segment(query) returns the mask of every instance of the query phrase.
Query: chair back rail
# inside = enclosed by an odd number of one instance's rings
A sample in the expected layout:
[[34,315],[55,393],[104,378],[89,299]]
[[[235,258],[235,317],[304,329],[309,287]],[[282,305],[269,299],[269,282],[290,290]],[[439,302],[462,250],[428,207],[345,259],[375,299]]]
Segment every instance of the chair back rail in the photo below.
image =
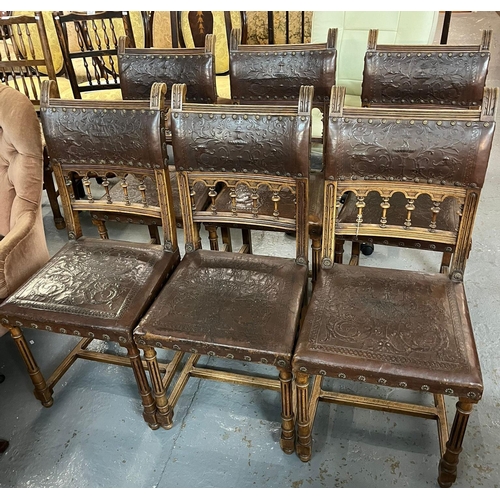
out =
[[171,89],[174,83],[185,83],[187,87],[186,100],[190,102],[199,102],[214,103],[217,99],[215,72],[214,47],[215,42],[214,35],[208,34],[205,38],[205,46],[201,48],[151,48],[143,49],[130,47],[128,38],[124,36],[119,38],[118,55],[118,63],[122,95],[124,99],[147,99],[150,93],[151,85],[155,82],[164,82],[167,86],[167,92],[166,101],[168,106],[171,98]]
[[329,100],[331,87],[335,84],[335,80],[337,53],[336,47],[337,29],[330,28],[326,43],[307,44],[245,45],[240,44],[240,33],[238,29],[233,29],[231,37],[230,50],[230,71],[231,93],[232,99],[241,104],[256,104],[260,103],[281,104],[297,101],[301,85],[314,85],[314,94],[313,105],[321,107]]
[[[40,90],[43,80],[47,78],[57,81],[42,13],[37,11],[33,16],[25,15],[4,17],[0,18],[0,76],[3,82],[26,95],[36,107],[40,104]],[[56,84],[55,92],[59,92]]]
[[[313,88],[307,85],[301,88],[298,106],[207,105],[185,103],[186,85],[174,84],[170,116],[173,148],[175,157],[186,242],[186,252],[199,248],[198,223],[225,223],[294,230],[297,234],[296,258],[298,263],[306,265],[308,252],[308,191],[311,109]],[[208,194],[212,202],[206,210],[201,212],[193,210],[193,185],[202,181],[209,189]],[[292,192],[296,201],[295,218],[283,218],[280,214],[281,191]],[[251,191],[252,211],[240,211],[236,202],[236,189],[245,184]],[[215,208],[217,189],[221,183],[230,188],[231,205],[223,213]],[[262,213],[261,208],[271,206],[271,212]],[[266,195],[269,200],[260,199]],[[268,190],[263,193],[262,186]]]
[[[123,34],[129,38],[129,45],[136,46],[129,11],[104,11],[90,14],[72,12],[68,14],[53,12],[54,23],[63,55],[65,67],[75,98],[81,100],[81,92],[120,88],[117,57],[118,39]],[[74,49],[70,46],[69,31],[70,26],[75,31],[78,47]],[[82,68],[78,67],[78,74],[77,69],[78,64],[82,64]]]
[[361,97],[363,106],[415,106],[481,107],[490,58],[491,30],[483,30],[481,44],[475,45],[377,45],[378,30],[370,30],[368,46],[366,53]]
[[[322,265],[329,268],[333,264],[334,240],[336,234],[411,239],[457,246],[450,272],[455,279],[461,279],[470,247],[473,222],[488,163],[495,126],[494,120],[499,89],[486,88],[482,110],[445,110],[437,108],[424,110],[375,108],[343,108],[344,87],[333,87],[325,143],[325,202]],[[440,229],[441,204],[448,198],[457,199],[459,223],[457,228],[452,230]],[[354,222],[340,223],[336,219],[342,195],[350,191],[356,198],[357,215]],[[374,192],[380,195],[380,221],[376,224],[365,224],[363,216],[366,196]],[[420,226],[413,225],[412,214],[417,204],[430,199],[427,224]],[[407,200],[402,216],[391,213],[391,196],[401,192]],[[394,223],[394,218],[404,223]]]
[[[78,211],[104,212],[147,217],[161,217],[165,250],[177,249],[175,222],[167,159],[164,124],[165,120],[164,101],[166,89],[164,84],[157,83],[152,86],[150,101],[99,101],[63,100],[55,98],[53,82],[44,82],[42,89],[41,120],[47,145],[60,190],[70,239],[78,239],[82,234]],[[86,199],[77,199],[73,190],[72,175],[82,177]],[[104,196],[94,194],[90,177],[101,177]],[[159,206],[150,203],[151,199],[156,198],[156,193],[149,193],[145,181],[147,177],[153,180],[158,193]],[[119,200],[112,200],[110,182],[120,182],[122,192]],[[130,184],[127,180],[127,175],[134,175],[139,182]],[[128,191],[134,187],[139,190],[139,195]],[[143,137],[150,138],[145,143]]]

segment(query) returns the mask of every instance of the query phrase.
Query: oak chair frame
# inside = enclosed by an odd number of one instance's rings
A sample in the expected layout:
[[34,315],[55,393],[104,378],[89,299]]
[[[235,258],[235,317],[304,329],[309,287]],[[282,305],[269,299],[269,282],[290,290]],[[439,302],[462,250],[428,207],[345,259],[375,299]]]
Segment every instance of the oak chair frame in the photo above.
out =
[[[478,174],[470,173],[464,184],[444,185],[436,183],[416,183],[409,180],[387,182],[376,178],[376,169],[372,179],[325,175],[324,196],[323,239],[321,254],[321,269],[330,269],[336,265],[336,236],[358,231],[361,235],[394,236],[412,232],[411,238],[439,242],[454,243],[456,247],[452,263],[447,273],[449,279],[454,282],[462,282],[472,242],[472,232],[480,194],[488,159],[483,158]],[[450,487],[456,479],[457,466],[468,419],[474,405],[480,400],[482,390],[466,392],[466,388],[459,391],[436,386],[412,387],[410,383],[375,378],[367,373],[359,376],[338,366],[338,377],[374,384],[405,388],[433,393],[434,406],[406,403],[349,394],[322,389],[323,376],[334,376],[320,369],[306,368],[294,359],[293,367],[296,383],[297,417],[297,452],[302,461],[309,461],[311,456],[312,430],[319,401],[370,409],[385,411],[436,420],[437,424],[441,456],[438,481],[441,487]],[[496,109],[499,99],[499,88],[485,88],[482,110],[406,109],[344,108],[345,87],[333,87],[329,116],[329,122],[393,122],[424,123],[434,121],[438,124],[448,121],[452,124],[461,122],[481,133],[481,128],[488,131],[481,147],[489,151],[495,124]],[[404,228],[387,225],[388,207],[381,207],[381,225],[364,228],[362,220],[364,206],[363,199],[369,191],[377,191],[389,198],[396,191],[404,193],[410,201],[425,193],[438,202],[449,196],[459,198],[462,209],[460,226],[455,233],[411,226],[411,206],[408,210],[407,220]],[[342,195],[350,190],[358,196],[359,219],[355,227],[339,224],[337,217]],[[458,396],[455,419],[449,432],[444,394]],[[335,162],[335,152],[341,140],[333,136],[329,127],[326,143],[332,146],[326,150],[326,162]],[[435,221],[437,213],[433,212],[431,220]],[[337,169],[342,161],[338,159]]]
[[[152,84],[158,82],[166,84],[165,111],[167,111],[171,95],[171,88],[174,83],[197,83],[194,94],[190,85],[188,89],[188,101],[214,103],[217,99],[215,82],[214,35],[206,35],[205,48],[138,48],[131,46],[127,36],[120,36],[118,43],[118,67],[123,100],[146,99]],[[127,216],[125,222],[139,224],[148,226],[151,242],[160,242],[157,226],[161,225],[161,217]],[[92,221],[97,227],[101,238],[106,239],[110,238],[106,227],[106,221],[113,221],[124,222],[120,214],[110,214],[103,212],[91,212]],[[208,202],[207,189],[203,189],[198,198],[198,210],[204,208]],[[167,144],[171,144],[171,135],[167,122],[165,131]],[[182,228],[182,218],[180,213],[176,213],[176,219],[177,227]],[[171,173],[171,182],[176,182],[174,173]],[[171,64],[174,71],[168,71]],[[183,76],[190,81],[182,81]],[[191,76],[184,76],[191,71]]]
[[[95,152],[88,151],[89,157],[81,159],[62,160],[56,156],[52,160],[54,171],[61,190],[61,197],[66,218],[69,241],[64,248],[81,239],[83,235],[78,213],[89,210],[138,214],[142,213],[162,219],[163,245],[144,245],[140,248],[161,250],[164,255],[171,255],[173,264],[179,256],[168,169],[168,161],[164,145],[164,129],[160,126],[164,120],[164,102],[165,84],[153,84],[150,101],[98,101],[64,100],[58,98],[57,89],[53,81],[45,81],[42,85],[41,115],[44,126],[44,115],[55,113],[102,114],[120,114],[129,121],[140,114],[151,114],[145,117],[149,124],[148,139],[157,150],[154,154],[155,162],[160,156],[162,161],[157,164],[145,164],[122,157],[120,161],[94,158]],[[35,389],[35,397],[46,407],[53,406],[52,389],[78,358],[132,368],[142,401],[144,419],[152,429],[171,426],[171,421],[157,413],[156,405],[145,372],[149,368],[146,362],[141,360],[140,352],[134,342],[122,336],[102,334],[98,327],[81,326],[75,329],[74,319],[60,321],[57,317],[42,324],[25,319],[17,307],[10,308],[11,299],[7,298],[0,306],[0,321],[10,332],[26,365]],[[48,378],[44,378],[22,333],[22,327],[26,327],[83,337]],[[127,182],[123,180],[127,174],[134,174],[141,178],[153,175],[159,194],[159,207],[148,206],[148,196],[145,189],[141,189],[141,202],[129,201]],[[127,349],[127,355],[103,353],[89,349],[90,344],[97,338],[118,343]],[[110,174],[122,177],[122,187],[125,193],[126,202],[113,202],[110,196],[107,178]],[[91,173],[102,176],[106,196],[102,199],[94,199],[90,186],[89,177]],[[168,363],[161,363],[158,368],[167,380],[172,378],[182,357],[177,355]],[[74,171],[81,175],[86,192],[86,199],[78,199],[75,195],[71,175]],[[17,293],[36,281],[38,275],[43,276],[44,268],[10,297],[15,299]],[[61,139],[54,130],[55,137],[47,134],[49,149],[54,139]],[[154,297],[143,297],[145,310]],[[98,243],[100,239],[91,239],[89,244]],[[161,286],[167,275],[156,285]],[[58,154],[64,154],[59,144]],[[34,309],[32,317],[37,317]],[[64,321],[69,321],[67,327]]]
[[[213,168],[198,168],[185,160],[176,162],[184,230],[186,254],[195,253],[202,248],[198,225],[202,223],[216,224],[228,221],[252,226],[259,222],[264,229],[297,230],[295,266],[307,266],[308,260],[308,208],[308,177],[301,173],[291,176],[282,172],[250,172],[245,169]],[[166,414],[170,415],[188,381],[192,377],[244,385],[281,392],[282,418],[280,445],[287,454],[294,451],[295,432],[294,425],[292,379],[289,363],[283,358],[275,362],[279,371],[279,380],[269,377],[243,374],[215,368],[203,368],[196,365],[207,345],[197,345],[197,349],[191,349],[171,343],[171,339],[150,332],[148,324],[158,312],[153,305],[135,330],[134,337],[140,348],[144,350],[146,359],[150,365],[150,372],[157,372],[155,347],[170,349],[187,354],[188,358],[170,391],[168,380],[157,378],[153,381],[157,407]],[[254,115],[262,120],[289,120],[296,123],[296,131],[305,126],[310,137],[310,118],[313,88],[305,85],[301,90],[298,106],[256,106],[192,104],[185,102],[186,84],[175,84],[172,91],[171,120],[179,127],[183,116],[194,115],[207,120],[218,119],[226,120],[250,119]],[[233,192],[237,185],[245,184],[255,192],[260,184],[271,187],[275,209],[273,215],[259,215],[256,203],[252,214],[239,213],[235,203],[229,212],[216,212],[213,203],[217,194],[216,188],[220,181],[230,186]],[[281,218],[279,212],[279,195],[275,196],[282,188],[295,191],[297,201],[295,218],[291,219]],[[193,187],[198,182],[204,183],[209,189],[211,205],[202,211],[196,210]],[[222,353],[219,346],[204,353],[221,358],[241,359],[242,355],[236,346],[228,346]],[[244,355],[244,361],[268,364],[268,359],[257,360]],[[172,126],[174,153],[176,149],[176,125]],[[245,243],[238,253],[248,253]],[[305,163],[302,158],[301,172]],[[303,301],[307,296],[304,289]]]
[[[54,23],[63,56],[66,75],[70,81],[73,94],[75,99],[81,99],[83,92],[120,88],[119,75],[116,59],[118,47],[118,38],[114,30],[114,22],[121,20],[126,35],[131,46],[136,46],[130,16],[128,11],[104,11],[91,14],[86,14],[73,12],[66,14],[55,12],[53,14]],[[82,58],[86,71],[87,83],[78,83],[73,61]],[[80,50],[72,52],[70,50],[67,26],[69,22],[74,25]],[[105,21],[109,21],[109,34]],[[101,25],[96,24],[100,21]],[[86,59],[90,59],[90,63]]]
[[[301,85],[314,85],[313,107],[320,109],[323,113],[327,113],[331,86],[335,84],[337,53],[336,45],[338,32],[337,28],[329,28],[326,43],[315,43],[260,45],[245,45],[240,42],[240,29],[233,29],[231,33],[230,52],[230,74],[233,102],[242,105],[289,105],[297,100],[299,91]],[[282,84],[279,77],[275,77],[277,88],[277,95],[264,95],[259,85],[260,73],[248,67],[247,61],[256,61],[265,65],[274,60],[279,60],[280,71],[285,59],[289,58],[293,61],[305,57],[313,59],[317,67],[310,75],[293,78],[288,75],[286,71],[282,73]],[[319,259],[321,243],[321,231],[318,214],[312,214],[309,227],[309,231],[312,242],[312,277],[314,282],[319,268]],[[229,226],[221,226],[223,245],[231,251],[232,246]],[[218,249],[216,226],[211,225],[206,227],[210,235],[211,247],[214,251]],[[244,228],[242,232],[243,240],[251,253],[252,249],[250,229]],[[310,182],[310,189],[320,189],[316,182]],[[311,198],[316,199],[316,193],[311,193]],[[246,61],[242,66],[240,60]],[[259,75],[253,78],[252,74]]]
[[[490,58],[491,30],[482,30],[481,44],[475,45],[412,45],[377,44],[378,30],[372,28],[369,33],[367,50],[365,56],[365,65],[361,99],[363,107],[390,108],[396,107],[426,109],[444,108],[455,109],[480,109],[481,107]],[[359,262],[360,249],[364,251],[360,244],[364,243],[370,246],[374,243],[379,244],[413,248],[422,248],[443,253],[440,266],[441,272],[446,272],[450,264],[455,247],[451,244],[438,244],[406,239],[402,236],[393,238],[381,238],[371,237],[367,239],[347,238],[352,241],[351,259],[352,263]],[[418,71],[427,64],[427,61],[437,61],[436,67],[446,68],[449,74],[445,75],[441,69],[432,77],[445,79],[449,86],[456,87],[452,79],[457,69],[465,63],[470,70],[459,91],[462,99],[457,101],[447,98],[440,85],[438,92],[443,93],[441,100],[436,99],[430,86],[425,84],[420,85]],[[394,79],[397,83],[399,75],[408,87],[401,91],[398,98],[386,99],[380,97],[387,85],[391,85]],[[341,262],[343,250],[342,240],[338,238],[336,262]],[[415,63],[407,68],[408,74],[404,74],[403,70],[406,61]],[[394,60],[392,71],[387,72],[385,65]],[[346,202],[351,201],[348,196]]]

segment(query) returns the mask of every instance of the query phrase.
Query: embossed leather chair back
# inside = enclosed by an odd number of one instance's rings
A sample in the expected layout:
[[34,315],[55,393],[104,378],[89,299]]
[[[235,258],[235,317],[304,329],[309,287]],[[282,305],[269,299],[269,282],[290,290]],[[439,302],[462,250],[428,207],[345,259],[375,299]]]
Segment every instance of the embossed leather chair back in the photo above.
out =
[[[74,99],[82,99],[81,93],[100,90],[120,89],[117,57],[119,35],[126,35],[129,39],[129,45],[136,46],[129,11],[105,11],[91,14],[77,13],[62,14],[54,13],[54,22],[63,55],[65,68],[72,87]],[[68,33],[70,25],[76,33],[78,45],[78,50],[71,49]]]
[[[198,248],[197,223],[232,223],[236,225],[297,231],[296,260],[303,265],[307,262],[308,248],[308,192],[312,87],[306,85],[300,89],[298,105],[282,106],[244,105],[213,105],[189,104],[185,102],[186,85],[175,84],[172,93],[171,119],[172,143],[176,162],[187,251]],[[191,211],[194,201],[190,195],[196,182],[201,182],[208,186],[211,205],[204,211]],[[223,213],[215,208],[218,183],[224,183],[230,190],[231,203]],[[251,190],[252,206],[251,212],[238,210],[236,191],[241,184]],[[296,200],[296,213],[284,217],[280,212],[281,191],[292,193]]]
[[[45,100],[41,104],[41,117],[43,128],[66,214],[70,239],[78,239],[82,233],[77,212],[91,210],[117,213],[161,218],[165,248],[174,251],[177,247],[174,216],[165,141],[158,129],[164,130],[164,99],[160,92],[163,84],[155,84],[156,95],[151,104],[147,101],[101,101],[63,100],[55,98],[53,86],[49,87],[52,82],[46,82]],[[83,179],[87,199],[75,199],[71,177],[76,174]],[[117,178],[123,190],[119,200],[113,200],[110,193],[110,186],[113,175]],[[106,196],[94,198],[91,181],[95,181],[95,177],[101,177]],[[150,205],[151,198],[157,194],[148,193],[144,180],[149,177],[159,193],[157,205]],[[126,175],[134,175],[138,182],[133,183],[139,194],[130,193]],[[145,136],[151,141],[143,141]]]
[[[482,110],[410,109],[343,108],[344,87],[333,87],[325,147],[325,206],[323,243],[322,266],[331,266],[333,262],[333,230],[338,236],[353,235],[357,237],[396,237],[426,242],[436,245],[456,245],[451,271],[456,279],[462,275],[470,246],[472,226],[488,163],[495,126],[494,120],[498,89],[485,88]],[[341,196],[350,191],[356,198],[357,215],[355,221],[332,224],[335,217],[335,196],[339,207]],[[456,199],[459,207],[456,227],[443,227],[439,216],[442,206],[448,198]],[[364,222],[365,198],[374,192],[380,195],[379,221]],[[428,203],[427,218],[423,217],[418,226],[413,223],[412,214],[421,202]],[[400,205],[403,211],[400,215],[391,211],[391,197],[400,193],[406,198],[406,204]]]
[[336,45],[337,29],[331,28],[328,33],[327,42],[312,44],[254,45],[239,45],[239,30],[232,30],[230,49],[230,73],[231,95],[233,101],[243,104],[286,104],[297,102],[301,85],[314,85],[314,94],[313,105],[322,108],[329,99],[331,87],[335,84],[336,63],[337,57]]
[[167,106],[171,97],[171,88],[174,83],[185,83],[187,87],[186,101],[191,102],[215,103],[217,99],[215,76],[214,36],[210,34],[205,36],[205,46],[201,48],[155,48],[141,49],[130,47],[127,37],[120,37],[118,51],[118,63],[122,95],[124,99],[149,99],[152,83],[161,82],[167,84]]
[[481,43],[477,45],[377,45],[378,30],[371,29],[369,33],[368,47],[365,57],[361,100],[363,106],[440,106],[470,108],[481,106],[490,57],[491,30],[483,30]]
[[[4,17],[0,18],[0,72],[3,82],[26,95],[37,108],[40,103],[40,90],[42,82],[48,78],[56,82],[56,75],[51,54],[43,17],[41,12],[35,12],[35,15],[28,15]],[[56,91],[59,91],[56,83]]]

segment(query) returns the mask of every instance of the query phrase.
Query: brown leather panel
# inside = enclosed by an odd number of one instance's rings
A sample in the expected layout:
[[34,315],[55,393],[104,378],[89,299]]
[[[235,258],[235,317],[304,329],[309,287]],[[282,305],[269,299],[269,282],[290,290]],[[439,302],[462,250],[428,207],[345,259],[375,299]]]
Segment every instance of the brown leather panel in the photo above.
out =
[[[163,120],[159,111],[149,110],[149,101],[139,101],[136,109],[118,109],[114,110],[104,109],[91,101],[84,109],[79,102],[78,107],[70,108],[55,107],[42,110],[41,117],[45,139],[51,158],[62,165],[113,165],[113,171],[116,173],[131,166],[150,169],[163,167],[162,145],[159,141],[158,131]],[[149,137],[151,141],[145,141],[144,137]]]
[[309,153],[310,117],[275,113],[255,114],[255,110],[247,114],[238,110],[238,114],[219,112],[203,112],[173,112],[171,117],[172,142],[175,159],[176,169],[183,170],[252,173],[298,177],[307,177],[309,173]]
[[215,103],[217,99],[215,80],[214,56],[210,53],[182,55],[177,50],[170,53],[158,54],[157,52],[146,55],[133,54],[119,55],[118,60],[120,71],[120,85],[124,99],[144,99],[149,100],[152,84],[156,82],[166,83],[167,87],[166,101],[170,103],[172,86],[176,83],[185,83],[187,87],[186,102],[198,102]]
[[476,399],[481,397],[483,385],[463,284],[451,281],[446,275],[335,264],[332,269],[321,269],[298,341],[293,360],[294,370],[391,386],[449,394]]
[[252,103],[292,102],[298,101],[300,85],[314,85],[314,103],[321,103],[329,100],[331,88],[335,84],[336,64],[336,50],[332,48],[321,48],[309,49],[305,46],[291,46],[285,51],[277,51],[269,47],[269,51],[264,52],[260,50],[254,52],[244,51],[230,51],[230,71],[231,93],[232,98],[241,102]]
[[[440,205],[441,209],[436,220],[437,230],[450,231],[455,231],[459,225],[459,219],[458,212],[460,207],[458,201],[454,198],[446,198]],[[412,226],[422,228],[428,228],[432,218],[431,208],[434,206],[429,196],[423,195],[415,199],[415,208],[411,215]],[[407,214],[405,207],[408,202],[403,193],[396,193],[389,199],[390,207],[387,212],[387,224],[403,227]],[[378,192],[370,192],[364,201],[366,205],[363,210],[363,223],[370,224],[380,224],[380,219],[382,212],[380,205],[383,201]],[[356,197],[350,192],[345,202],[343,205],[338,218],[340,223],[355,223],[358,212],[356,205]]]
[[495,124],[470,121],[461,121],[396,119],[397,118],[330,118],[328,126],[325,157],[325,176],[334,180],[355,179],[422,182],[440,184],[482,187],[489,157]]
[[201,250],[186,255],[134,332],[134,337],[139,344],[144,343],[178,350],[285,366],[290,361],[299,319],[303,296],[307,282],[307,267],[298,265],[292,259]]
[[166,278],[179,261],[179,253],[166,253],[161,246],[120,241],[81,238],[66,244],[36,275],[0,305],[0,321],[4,324],[20,322],[23,326],[63,333],[101,338],[106,335],[112,340],[118,341],[121,336],[130,342],[132,330]]
[[474,52],[450,52],[444,47],[443,53],[421,51],[417,52],[407,51],[403,45],[395,51],[370,51],[366,53],[361,97],[363,104],[414,105],[421,104],[442,105],[456,107],[464,107],[481,106],[490,56],[488,51]]
[[[142,203],[142,196],[139,189],[140,181],[133,175],[126,175],[128,199],[132,203]],[[175,215],[177,224],[182,224],[180,201],[178,186],[175,172],[170,172],[170,179]],[[202,183],[196,183],[194,187],[195,195],[195,202],[196,210],[203,210],[206,206],[208,202],[208,188]],[[155,181],[149,177],[145,177],[144,182],[146,189],[147,204],[151,206],[158,206],[158,196]],[[110,195],[113,202],[125,202],[125,194],[119,182],[110,189]],[[93,218],[97,219],[122,221],[126,219],[122,214],[103,213],[93,212]],[[105,194],[102,198],[104,200]]]

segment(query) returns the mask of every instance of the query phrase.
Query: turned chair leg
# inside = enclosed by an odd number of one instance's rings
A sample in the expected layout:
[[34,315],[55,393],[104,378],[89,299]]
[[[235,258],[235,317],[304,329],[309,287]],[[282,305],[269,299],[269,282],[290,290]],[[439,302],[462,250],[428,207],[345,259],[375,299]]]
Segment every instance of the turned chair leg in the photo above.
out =
[[312,245],[311,244],[312,250],[312,285],[316,282],[321,264],[321,235],[315,234],[311,235]]
[[281,394],[282,412],[281,416],[282,420],[281,431],[280,445],[283,451],[288,454],[292,454],[295,449],[295,428],[293,410],[293,405],[292,382],[293,378],[292,373],[289,369],[281,369],[279,375],[281,390]]
[[109,238],[106,226],[104,221],[93,219],[92,218],[92,223],[97,227],[100,238],[105,240],[109,239]]
[[141,359],[139,349],[134,345],[123,345],[127,350],[140,395],[142,400],[143,410],[143,417],[151,429],[155,430],[160,427],[157,417],[157,410],[155,400],[152,394]]
[[59,194],[55,187],[54,181],[47,151],[44,146],[43,155],[43,186],[47,194],[47,196],[53,215],[55,227],[58,229],[63,229],[67,226],[61,212],[60,207],[57,199]]
[[450,487],[455,482],[457,475],[457,467],[459,460],[459,456],[462,450],[462,445],[469,417],[472,411],[474,402],[461,398],[456,405],[456,413],[444,454],[439,463],[439,473],[438,482],[441,487]]
[[208,223],[205,227],[209,234],[210,249],[214,251],[219,251],[219,244],[217,231],[217,227],[214,225],[208,225]]
[[52,394],[53,392],[47,385],[45,380],[37,364],[19,327],[11,327],[10,332],[12,337],[15,342],[17,347],[26,366],[30,377],[34,386],[34,393],[36,398],[41,402],[44,407],[48,407],[52,406],[53,402]]
[[296,451],[301,461],[307,462],[311,459],[312,451],[311,424],[309,416],[309,402],[308,397],[309,375],[299,372],[296,375],[296,382],[295,380],[297,399],[297,440]]
[[336,238],[335,245],[334,262],[338,264],[342,264],[343,260],[344,246],[344,241]]
[[449,268],[451,261],[452,256],[452,252],[448,252],[446,251],[444,252],[443,252],[441,264],[440,269],[440,273],[446,273]]
[[157,420],[164,429],[171,429],[173,425],[173,410],[166,395],[166,390],[163,384],[162,378],[157,359],[155,350],[152,346],[143,345],[141,347],[144,351],[146,361],[148,365],[156,406]]

